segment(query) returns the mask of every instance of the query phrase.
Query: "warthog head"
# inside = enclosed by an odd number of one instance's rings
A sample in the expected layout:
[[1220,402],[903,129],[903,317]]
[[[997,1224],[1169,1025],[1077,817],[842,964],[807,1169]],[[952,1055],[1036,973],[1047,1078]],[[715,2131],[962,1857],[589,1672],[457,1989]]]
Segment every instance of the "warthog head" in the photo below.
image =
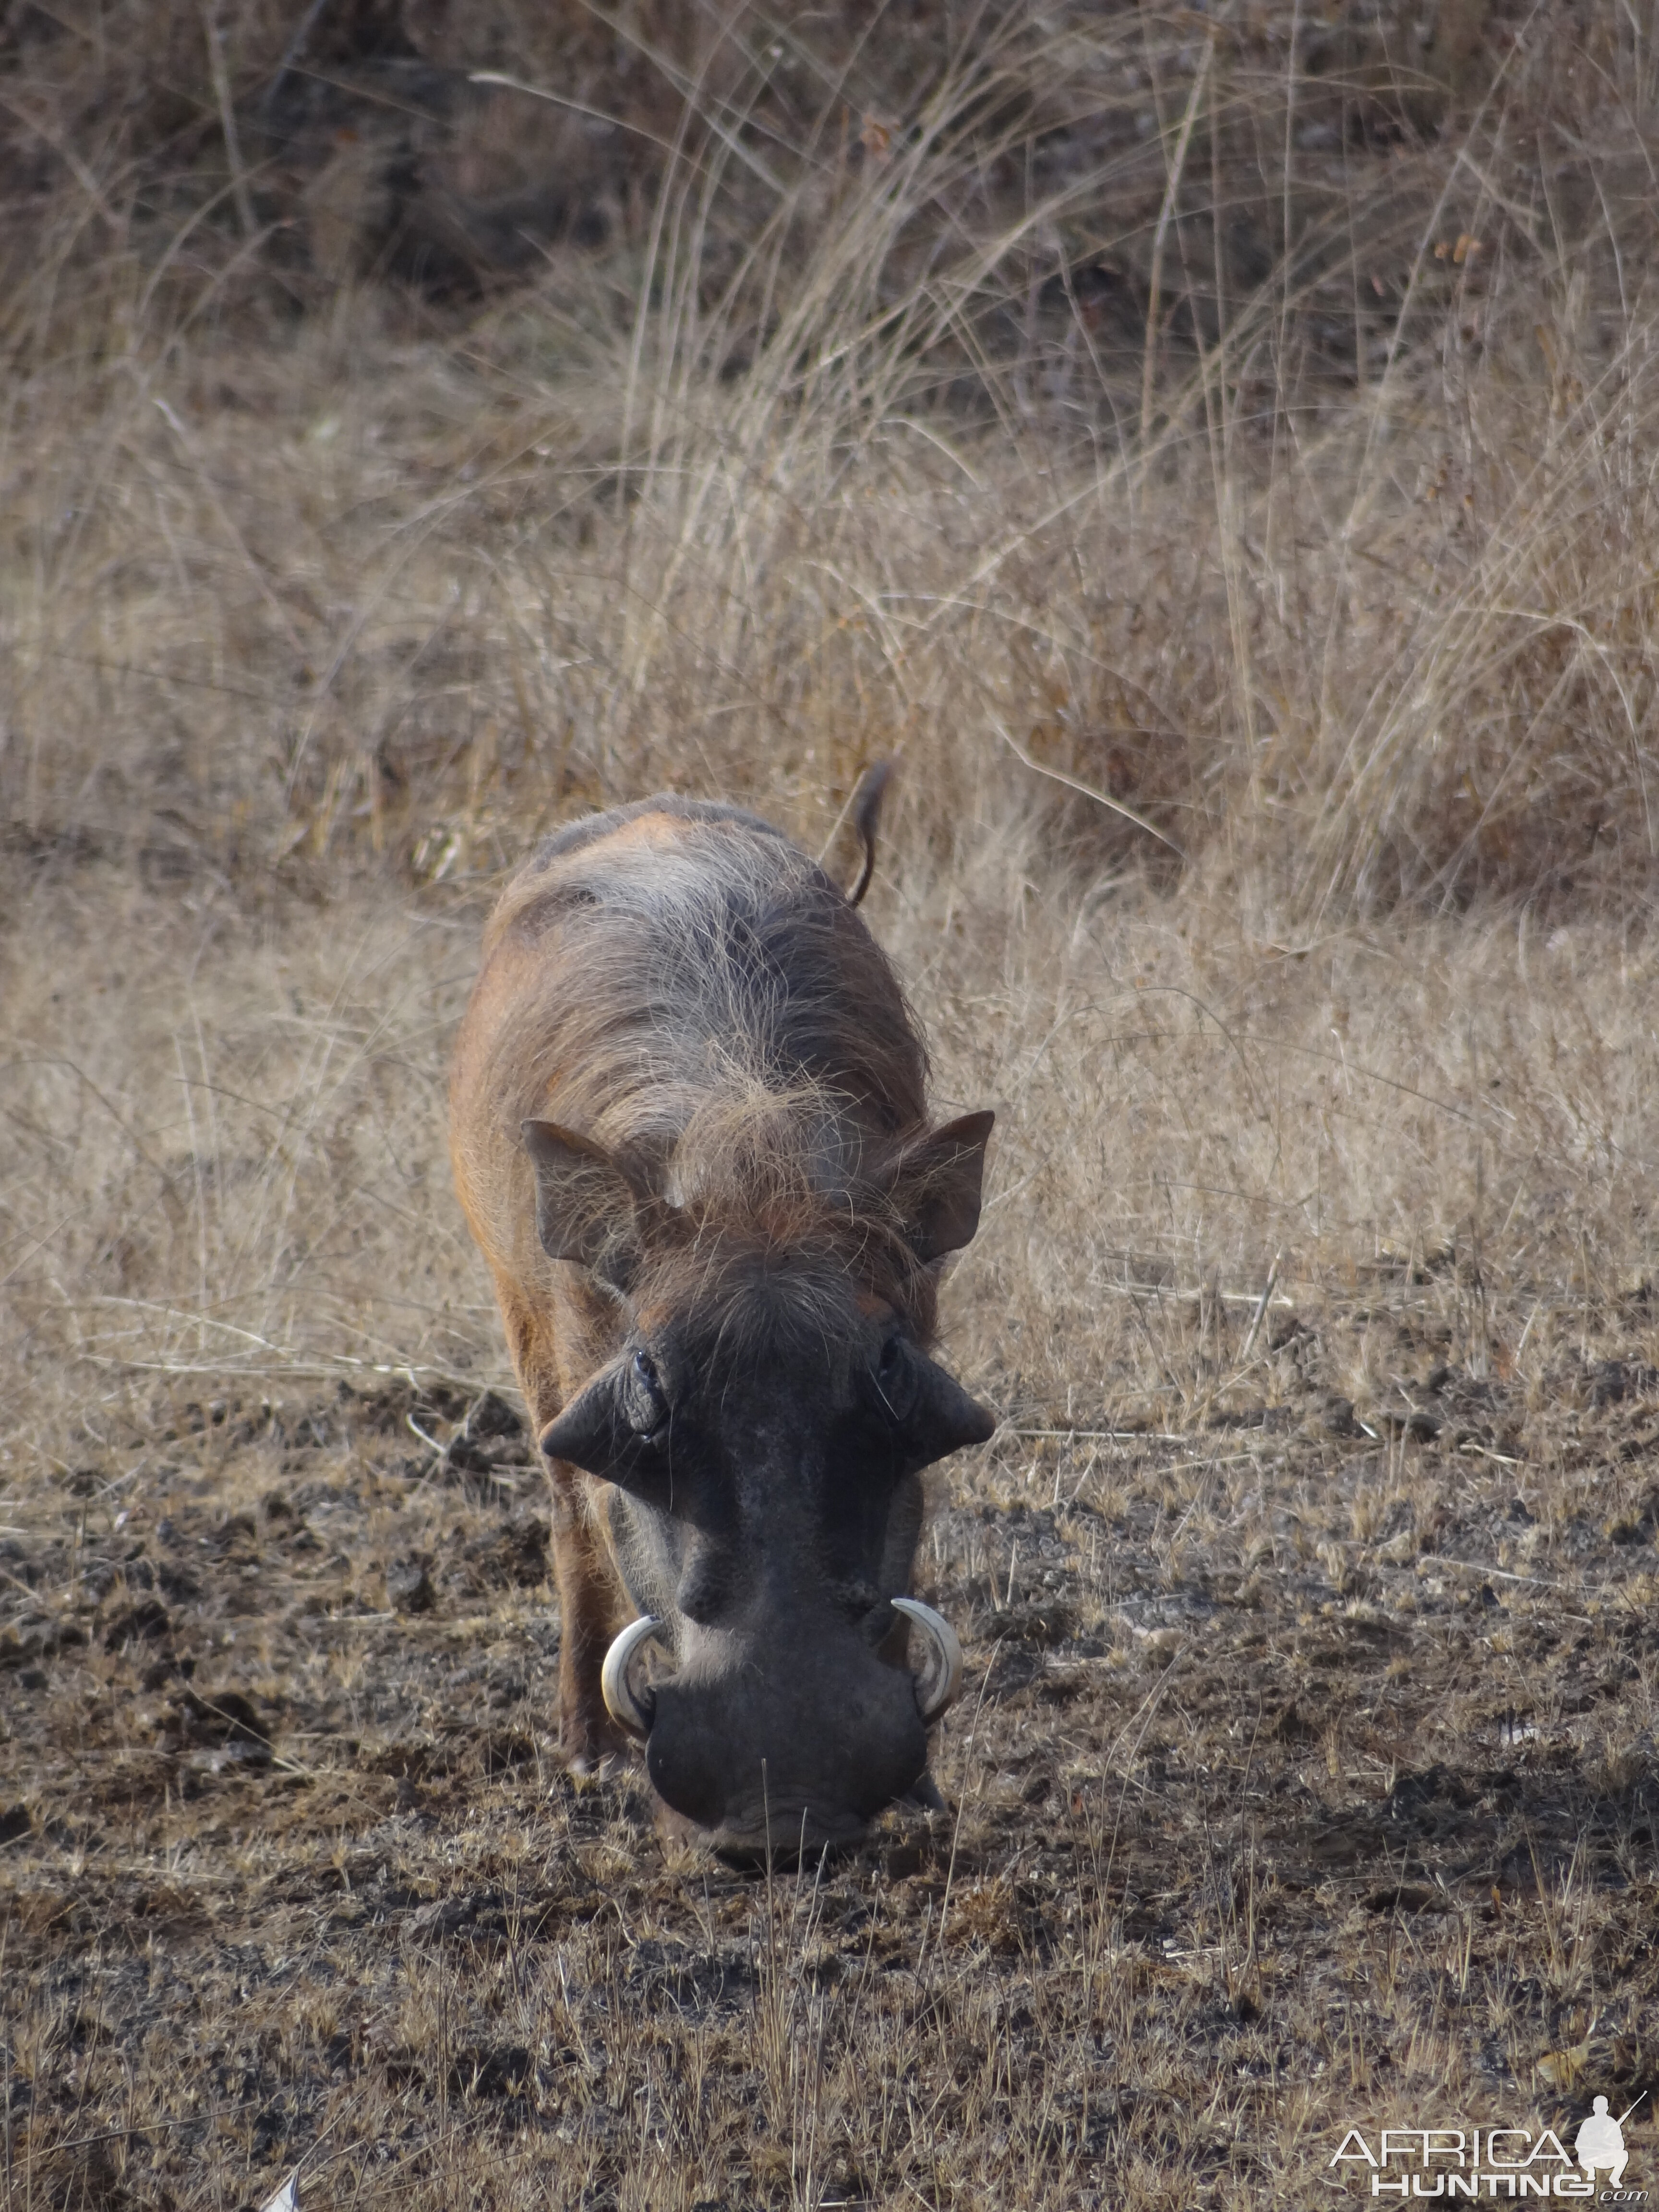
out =
[[960,1685],[960,1655],[946,1623],[906,1595],[923,1511],[922,1469],[993,1432],[994,1421],[929,1355],[935,1258],[969,1242],[977,1224],[988,1113],[890,1146],[871,1166],[825,1175],[823,1146],[845,1137],[831,1119],[803,1146],[799,1114],[786,1118],[792,1142],[699,1142],[696,1127],[653,1173],[551,1124],[527,1122],[544,1247],[608,1284],[619,1302],[621,1346],[543,1434],[543,1450],[614,1486],[602,1495],[619,1571],[642,1618],[612,1644],[604,1684],[612,1716],[644,1741],[648,1773],[660,1797],[726,1850],[794,1850],[849,1839],[924,1773],[927,1729]]

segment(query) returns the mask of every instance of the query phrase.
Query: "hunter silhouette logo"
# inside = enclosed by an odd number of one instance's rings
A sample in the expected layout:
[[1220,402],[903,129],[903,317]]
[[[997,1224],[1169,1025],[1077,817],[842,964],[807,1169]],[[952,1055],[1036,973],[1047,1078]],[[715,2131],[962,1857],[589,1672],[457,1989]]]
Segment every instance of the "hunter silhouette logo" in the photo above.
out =
[[1616,2120],[1609,2116],[1607,2097],[1598,2094],[1594,2100],[1592,2113],[1580,2125],[1574,2145],[1576,2157],[1585,2175],[1592,2177],[1598,2169],[1607,2169],[1611,2189],[1620,2191],[1628,2158],[1622,2131],[1623,2122],[1635,2109],[1634,2104]]
[[1624,2205],[1645,2204],[1648,2191],[1623,2185],[1629,2157],[1622,2130],[1646,2094],[1645,2091],[1616,2118],[1610,2113],[1607,2096],[1595,2095],[1591,2112],[1578,2126],[1571,2155],[1554,2129],[1536,2131],[1514,2126],[1386,2128],[1369,2140],[1358,2128],[1350,2128],[1328,2164],[1333,2167],[1368,2169],[1371,2197],[1463,2199],[1570,2198]]

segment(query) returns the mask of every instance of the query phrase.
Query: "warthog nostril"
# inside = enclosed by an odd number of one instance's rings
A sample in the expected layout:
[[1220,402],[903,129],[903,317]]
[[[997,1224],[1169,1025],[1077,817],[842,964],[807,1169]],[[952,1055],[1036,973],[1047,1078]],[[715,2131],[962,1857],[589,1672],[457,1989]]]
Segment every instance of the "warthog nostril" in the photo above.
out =
[[601,1688],[606,1709],[621,1727],[642,1741],[649,1736],[655,1715],[655,1694],[637,1662],[642,1662],[644,1649],[656,1636],[660,1625],[655,1617],[646,1615],[629,1625],[614,1638],[607,1651],[601,1673]]
[[914,1597],[894,1597],[890,1601],[892,1607],[907,1617],[922,1632],[928,1647],[928,1658],[915,1680],[917,1705],[924,1726],[932,1727],[960,1693],[964,1667],[959,1642],[947,1621],[934,1609]]

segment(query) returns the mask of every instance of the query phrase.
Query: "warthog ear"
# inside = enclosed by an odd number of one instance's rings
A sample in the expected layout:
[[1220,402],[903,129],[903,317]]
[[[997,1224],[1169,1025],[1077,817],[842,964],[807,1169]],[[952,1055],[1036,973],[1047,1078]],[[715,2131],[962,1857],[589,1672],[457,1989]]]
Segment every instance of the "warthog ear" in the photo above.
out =
[[627,1362],[608,1368],[577,1394],[542,1433],[538,1442],[544,1454],[599,1476],[654,1506],[666,1510],[672,1504],[672,1471],[667,1455],[653,1439],[642,1436],[629,1416],[626,1401]]
[[625,1289],[639,1263],[641,1212],[651,1199],[623,1165],[600,1146],[555,1123],[532,1119],[520,1123],[520,1133],[534,1167],[537,1182],[537,1218],[539,1239],[549,1256],[586,1267],[618,1289]]
[[927,1454],[921,1464],[929,1464],[958,1449],[987,1442],[997,1429],[997,1417],[991,1410],[975,1401],[946,1370],[922,1355],[915,1354],[925,1369],[921,1389],[908,1425]]
[[909,1143],[898,1156],[887,1177],[889,1191],[918,1257],[927,1262],[968,1244],[976,1231],[980,1216],[986,1145],[994,1122],[994,1114],[988,1110],[966,1115]]
[[908,1472],[915,1473],[963,1448],[988,1442],[999,1425],[996,1414],[975,1401],[948,1371],[913,1346],[900,1346],[897,1370],[890,1372],[885,1358],[876,1380]]
[[540,1436],[539,1443],[544,1454],[607,1478],[613,1463],[621,1455],[628,1432],[619,1416],[614,1376],[609,1370],[578,1394]]

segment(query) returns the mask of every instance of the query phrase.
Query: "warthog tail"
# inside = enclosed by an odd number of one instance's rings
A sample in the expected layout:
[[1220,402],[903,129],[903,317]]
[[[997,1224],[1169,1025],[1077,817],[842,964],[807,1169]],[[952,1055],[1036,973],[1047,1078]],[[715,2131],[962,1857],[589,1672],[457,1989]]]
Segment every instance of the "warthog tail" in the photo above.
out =
[[884,760],[875,763],[864,771],[854,794],[850,811],[861,846],[861,861],[859,874],[846,893],[848,905],[856,908],[866,894],[873,874],[878,827],[884,797],[892,773],[892,763]]

